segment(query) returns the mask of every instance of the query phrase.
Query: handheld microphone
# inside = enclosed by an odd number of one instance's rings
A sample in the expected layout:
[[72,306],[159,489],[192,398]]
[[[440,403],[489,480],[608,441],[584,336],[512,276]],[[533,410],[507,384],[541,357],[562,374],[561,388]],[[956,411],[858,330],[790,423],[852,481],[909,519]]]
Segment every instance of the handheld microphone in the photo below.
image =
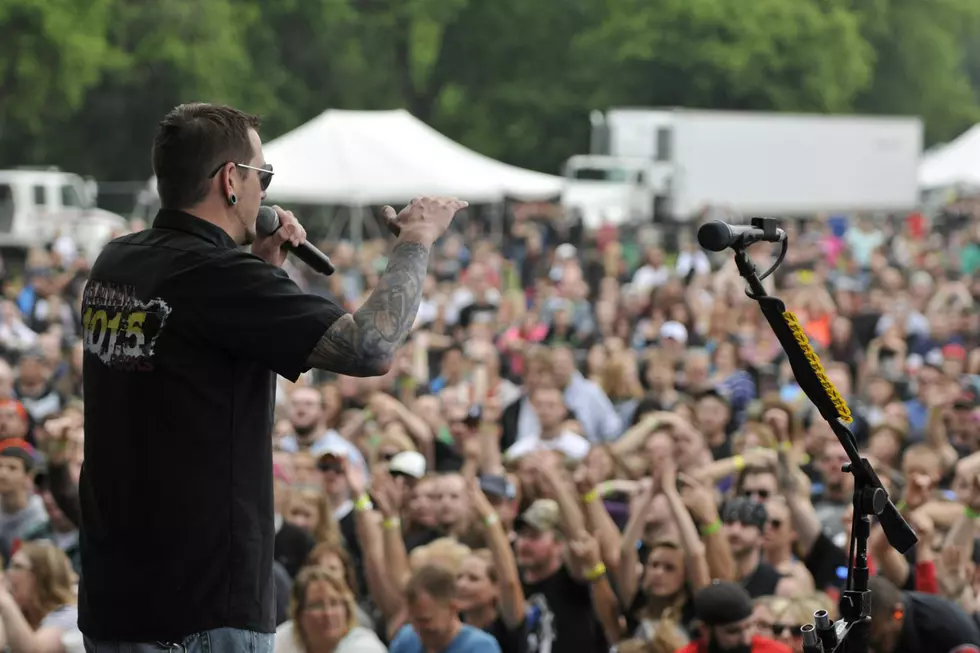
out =
[[782,242],[787,238],[784,230],[777,228],[773,233],[752,225],[732,225],[719,221],[712,221],[704,224],[699,228],[697,236],[699,245],[704,249],[715,252],[720,252],[728,248],[742,249],[756,242],[764,241],[769,242]]
[[[317,272],[329,276],[335,272],[335,268],[328,256],[306,241],[295,247],[290,243],[285,243],[286,249]],[[256,223],[256,232],[263,237],[268,237],[275,233],[281,226],[281,221],[275,209],[263,205],[259,210]]]

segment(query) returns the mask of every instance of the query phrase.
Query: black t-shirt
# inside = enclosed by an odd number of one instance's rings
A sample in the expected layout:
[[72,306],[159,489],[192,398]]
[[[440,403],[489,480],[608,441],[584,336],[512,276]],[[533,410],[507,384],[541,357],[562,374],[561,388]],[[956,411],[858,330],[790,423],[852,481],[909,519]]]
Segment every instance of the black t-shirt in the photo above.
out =
[[816,591],[825,591],[829,588],[843,588],[846,582],[849,561],[847,553],[835,545],[831,539],[821,532],[817,537],[811,550],[804,560],[804,564],[814,580]]
[[765,562],[761,562],[750,575],[742,579],[742,585],[753,599],[765,596],[770,596],[774,595],[779,582],[782,576],[776,568]]
[[904,619],[897,647],[892,653],[919,653],[925,651],[940,653],[980,653],[980,631],[975,621],[953,602],[937,596],[907,591],[904,595]]
[[551,653],[605,653],[608,649],[605,636],[593,610],[590,586],[573,578],[563,566],[552,576],[533,584],[521,583],[531,609],[528,626],[529,634],[529,645],[531,653],[547,651],[546,644],[551,640]]
[[111,241],[97,259],[83,295],[84,379],[86,432],[83,470],[80,478],[82,579],[79,595],[79,627],[95,641],[172,642],[204,630],[227,627],[270,633],[275,629],[273,558],[274,526],[271,431],[276,373],[294,381],[307,367],[305,361],[320,337],[345,312],[329,300],[303,293],[285,272],[238,248],[224,230],[185,213],[162,210],[150,229]]
[[527,653],[528,646],[527,619],[515,628],[509,628],[504,622],[502,618],[498,615],[496,619],[484,630],[496,639],[502,653]]

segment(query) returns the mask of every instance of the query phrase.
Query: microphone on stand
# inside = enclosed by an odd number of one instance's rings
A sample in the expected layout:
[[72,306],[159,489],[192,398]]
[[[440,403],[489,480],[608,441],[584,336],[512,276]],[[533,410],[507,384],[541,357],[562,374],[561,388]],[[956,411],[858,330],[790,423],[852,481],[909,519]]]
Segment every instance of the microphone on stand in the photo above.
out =
[[779,228],[771,229],[765,229],[752,225],[732,225],[719,221],[712,221],[704,224],[699,228],[697,236],[700,246],[708,251],[719,252],[729,248],[742,249],[756,242],[783,242],[787,238],[784,230]]
[[[322,252],[309,242],[305,241],[298,246],[294,246],[288,242],[284,245],[286,249],[318,273],[329,276],[335,272],[335,268],[327,255]],[[272,236],[281,226],[281,221],[275,209],[263,205],[259,210],[256,223],[256,232],[263,237]]]

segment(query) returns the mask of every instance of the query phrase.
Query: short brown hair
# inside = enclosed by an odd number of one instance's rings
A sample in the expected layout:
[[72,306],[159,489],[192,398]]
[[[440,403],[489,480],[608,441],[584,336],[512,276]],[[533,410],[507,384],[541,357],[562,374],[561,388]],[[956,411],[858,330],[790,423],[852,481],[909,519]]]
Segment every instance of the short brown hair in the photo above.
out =
[[405,589],[406,599],[410,602],[417,600],[422,594],[427,595],[438,602],[445,603],[453,600],[456,596],[456,574],[442,566],[431,564],[426,564],[413,573]]
[[152,166],[157,179],[157,188],[162,208],[183,209],[195,205],[206,197],[210,183],[209,174],[226,162],[248,163],[255,154],[249,136],[249,129],[258,129],[260,119],[232,107],[202,103],[177,105],[159,124],[152,146]]

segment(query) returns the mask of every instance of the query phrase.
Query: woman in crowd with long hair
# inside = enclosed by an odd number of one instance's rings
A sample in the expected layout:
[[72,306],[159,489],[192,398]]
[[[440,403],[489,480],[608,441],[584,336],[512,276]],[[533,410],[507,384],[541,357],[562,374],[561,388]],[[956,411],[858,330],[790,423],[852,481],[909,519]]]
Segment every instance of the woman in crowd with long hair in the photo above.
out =
[[357,610],[353,594],[343,579],[320,565],[303,568],[293,585],[290,610],[292,629],[291,636],[276,637],[275,653],[386,653],[386,648],[372,631],[358,625]]
[[75,589],[76,578],[69,559],[58,547],[48,541],[26,542],[12,557],[4,581],[0,585],[0,621],[3,627],[3,643],[11,653],[64,653],[66,635],[77,635],[78,616]]

